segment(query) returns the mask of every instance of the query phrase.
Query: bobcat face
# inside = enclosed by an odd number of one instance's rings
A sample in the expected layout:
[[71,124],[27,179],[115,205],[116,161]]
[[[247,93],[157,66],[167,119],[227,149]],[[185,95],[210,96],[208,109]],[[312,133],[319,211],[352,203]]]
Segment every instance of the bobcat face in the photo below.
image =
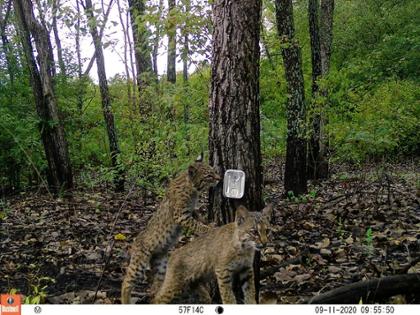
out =
[[245,207],[241,206],[236,210],[236,219],[235,219],[238,229],[238,235],[242,246],[259,250],[263,248],[268,242],[268,231],[270,224],[270,219],[272,211],[272,205],[270,204],[261,212],[249,212]]
[[221,179],[221,178],[217,173],[214,168],[200,161],[197,161],[190,165],[188,169],[188,174],[192,181],[195,188],[199,191],[203,191],[212,187],[216,186]]

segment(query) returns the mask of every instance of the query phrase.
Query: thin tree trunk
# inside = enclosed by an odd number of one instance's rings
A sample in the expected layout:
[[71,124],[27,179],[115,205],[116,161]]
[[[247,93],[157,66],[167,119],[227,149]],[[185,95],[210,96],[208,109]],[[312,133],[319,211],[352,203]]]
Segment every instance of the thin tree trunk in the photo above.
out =
[[66,70],[65,63],[63,57],[63,52],[59,35],[57,23],[57,14],[58,8],[60,5],[60,0],[53,0],[52,5],[52,25],[57,51],[58,62],[60,70],[61,75],[64,77],[66,76]]
[[189,22],[190,4],[190,0],[184,0],[184,10],[185,16],[184,16],[183,37],[184,38],[182,55],[183,67],[183,79],[185,83],[188,81],[188,74],[189,52],[189,25],[188,20]]
[[269,63],[272,70],[275,70],[274,62],[273,62],[266,39],[266,32],[265,27],[263,21],[261,24],[261,39],[262,45],[263,47]]
[[146,26],[145,22],[143,20],[145,12],[145,0],[128,0],[129,5],[129,9],[131,20],[132,31],[135,50],[135,55],[137,74],[137,83],[140,92],[143,89],[145,84],[147,84],[147,75],[152,73],[152,64],[149,43],[149,33]]
[[123,191],[124,189],[125,174],[118,160],[120,153],[114,121],[114,117],[111,108],[111,102],[105,68],[105,62],[101,40],[96,26],[97,24],[96,19],[93,13],[92,0],[85,0],[85,11],[88,19],[90,32],[94,43],[99,84],[104,118],[106,126],[110,150],[112,167],[116,170],[116,174],[114,178],[115,187],[117,191]]
[[172,83],[176,83],[176,36],[177,26],[176,24],[174,10],[176,6],[176,0],[168,0],[168,29],[167,33],[168,37],[168,43],[167,66],[167,80]]
[[312,76],[312,94],[310,116],[310,123],[312,126],[311,135],[309,143],[307,173],[309,179],[317,179],[319,176],[320,165],[322,157],[320,155],[320,139],[321,117],[321,112],[317,100],[319,96],[319,87],[318,82],[321,77],[322,72],[321,65],[320,30],[319,32],[319,0],[309,0],[308,5],[309,30],[310,34],[311,48]]
[[276,16],[277,24],[285,70],[288,92],[287,115],[287,143],[286,154],[285,177],[284,189],[288,195],[290,191],[295,195],[303,194],[307,192],[306,160],[305,121],[306,110],[304,96],[304,87],[301,52],[299,44],[295,37],[292,0],[276,0]]
[[[41,121],[40,128],[42,140],[49,168],[49,174],[48,178],[49,184],[54,191],[72,188],[73,184],[72,171],[66,142],[64,134],[64,129],[60,120],[58,109],[53,87],[52,72],[52,66],[50,56],[52,52],[50,51],[51,47],[47,30],[36,20],[33,11],[31,0],[14,0],[14,8],[22,35],[22,42],[25,52],[25,56],[27,60],[37,111]],[[33,53],[31,36],[32,34],[38,55],[38,66]]]
[[330,66],[330,62],[332,49],[333,29],[334,0],[321,0],[320,21],[320,44],[321,54],[322,74],[324,75],[328,74]]
[[0,34],[2,42],[3,51],[5,55],[8,73],[11,85],[14,86],[14,73],[16,66],[15,58],[13,54],[9,40],[6,33],[6,27],[9,17],[11,11],[11,7],[12,1],[8,0],[5,4],[6,4],[6,11],[3,19],[2,14],[2,7],[0,7]]
[[153,67],[153,71],[157,79],[158,75],[158,67],[157,60],[160,41],[161,35],[161,30],[162,28],[161,23],[163,7],[163,0],[159,0],[158,14],[157,23],[155,23],[155,35],[153,41],[152,61]]
[[[209,155],[210,163],[222,176],[227,169],[239,169],[244,171],[246,175],[245,194],[241,199],[228,199],[223,197],[221,185],[216,187],[210,191],[209,220],[216,220],[219,224],[233,221],[236,207],[241,204],[253,211],[259,211],[263,208],[262,191],[262,168],[261,163],[259,97],[259,64],[260,52],[259,45],[260,35],[261,1],[257,0],[239,1],[233,0],[216,0],[213,5],[213,17],[214,25],[212,57],[209,132]],[[258,302],[258,277],[256,277],[256,299]],[[258,258],[256,256],[256,271],[254,275],[258,276]]]

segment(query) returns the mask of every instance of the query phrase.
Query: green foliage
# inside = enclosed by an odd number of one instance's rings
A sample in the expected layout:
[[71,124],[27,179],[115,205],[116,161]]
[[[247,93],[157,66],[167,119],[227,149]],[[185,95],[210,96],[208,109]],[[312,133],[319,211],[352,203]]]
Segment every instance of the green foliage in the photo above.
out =
[[415,153],[419,149],[420,101],[420,93],[416,83],[405,81],[391,81],[384,83],[365,95],[356,94],[344,109],[335,108],[331,109],[330,133],[332,137],[332,144],[336,151],[335,159],[357,162],[361,162],[369,158],[374,158]]

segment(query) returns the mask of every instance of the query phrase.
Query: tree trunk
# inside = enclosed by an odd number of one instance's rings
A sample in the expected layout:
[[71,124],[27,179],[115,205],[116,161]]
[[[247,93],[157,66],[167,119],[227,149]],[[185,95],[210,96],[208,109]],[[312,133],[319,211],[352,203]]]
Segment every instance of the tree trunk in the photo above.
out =
[[160,41],[161,34],[161,30],[162,28],[161,23],[163,7],[163,0],[159,0],[158,9],[158,16],[157,21],[154,26],[155,26],[155,35],[153,41],[152,59],[153,67],[153,71],[157,79],[158,75],[158,67],[157,60]]
[[107,132],[110,149],[112,167],[117,171],[117,173],[114,179],[115,187],[117,191],[123,191],[124,187],[125,175],[121,165],[119,165],[118,158],[120,154],[120,150],[118,145],[116,129],[114,122],[114,117],[111,108],[111,102],[105,68],[105,63],[101,39],[100,38],[97,29],[96,19],[93,13],[92,0],[85,0],[85,8],[91,35],[94,43],[98,77],[103,111]]
[[176,31],[177,29],[176,24],[174,10],[176,6],[176,0],[168,0],[168,29],[167,33],[168,37],[168,45],[167,68],[167,80],[172,83],[176,83]]
[[147,84],[147,76],[152,73],[152,68],[151,53],[149,45],[149,33],[146,26],[145,22],[143,21],[145,12],[145,0],[128,0],[132,31],[135,50],[135,55],[137,74],[137,82],[139,91],[142,90],[144,85]]
[[[51,46],[47,30],[37,21],[34,15],[31,0],[14,0],[14,5],[15,11],[22,35],[22,42],[25,52],[25,56],[27,60],[37,111],[41,121],[40,126],[41,136],[48,164],[48,181],[53,191],[57,191],[62,188],[67,189],[72,188],[73,184],[72,172],[67,145],[64,134],[64,129],[60,120],[57,103],[54,92],[53,85],[52,74]],[[31,36],[32,34],[38,55],[37,59],[39,63],[36,62],[33,51]]]
[[53,0],[52,7],[52,25],[57,51],[58,62],[60,70],[61,75],[64,77],[66,76],[66,70],[65,63],[63,57],[63,52],[61,44],[61,39],[60,41],[57,23],[57,12],[58,8],[60,5],[59,0]]
[[304,85],[302,67],[301,51],[297,40],[295,37],[292,0],[276,0],[276,16],[279,38],[280,36],[282,55],[284,63],[288,94],[287,113],[287,143],[286,154],[285,177],[284,189],[288,195],[290,191],[295,195],[307,193],[306,160],[305,121],[306,110],[304,96]]
[[[209,218],[219,223],[226,223],[234,220],[235,210],[238,205],[242,204],[252,211],[259,211],[263,208],[262,191],[262,168],[261,163],[259,99],[259,77],[261,0],[248,0],[244,1],[226,0],[216,0],[213,5],[213,19],[214,23],[211,78],[211,87],[209,121],[209,156],[210,162],[221,175],[228,169],[239,169],[244,171],[246,176],[245,193],[243,199],[228,199],[223,197],[221,184],[210,191]],[[256,299],[258,302],[259,288],[259,257],[257,254],[254,266],[256,293]]]
[[184,82],[188,82],[188,73],[189,51],[189,33],[188,22],[190,10],[190,0],[184,0],[184,9],[185,17],[184,15],[185,22],[184,20],[183,35],[184,40],[183,45],[184,45],[182,53],[183,69],[183,78]]
[[309,0],[308,5],[308,13],[311,48],[312,76],[312,94],[310,116],[310,123],[312,127],[309,145],[307,172],[308,178],[313,179],[319,178],[320,165],[322,158],[320,155],[321,109],[319,108],[317,100],[319,96],[319,88],[318,81],[321,77],[322,72],[321,65],[320,31],[319,30],[319,0]]
[[[262,210],[262,173],[260,143],[259,88],[259,32],[261,5],[261,0],[249,0],[240,3],[232,0],[216,0],[213,7],[214,23],[211,85],[209,137],[210,164],[214,166],[221,175],[228,169],[242,169],[246,175],[245,196],[236,202],[227,199],[222,196],[222,187],[219,186],[212,191],[210,197],[210,219],[215,220],[219,223],[226,223],[234,220],[234,210],[238,204],[243,204],[251,210]],[[227,42],[225,38],[233,39]]]
[[333,28],[334,1],[335,0],[321,0],[320,23],[320,44],[321,54],[322,74],[325,75],[329,72],[331,55],[332,50]]

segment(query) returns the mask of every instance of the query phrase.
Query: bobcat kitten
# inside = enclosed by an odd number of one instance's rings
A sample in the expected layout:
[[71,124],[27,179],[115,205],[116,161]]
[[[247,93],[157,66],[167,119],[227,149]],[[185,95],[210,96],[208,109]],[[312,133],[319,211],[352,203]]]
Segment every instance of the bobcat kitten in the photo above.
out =
[[134,241],[131,251],[131,259],[124,279],[122,284],[121,297],[121,302],[124,304],[130,303],[132,290],[136,282],[145,282],[148,273],[152,270],[156,273],[157,280],[163,281],[166,269],[167,257],[168,252],[176,243],[184,228],[196,234],[203,234],[210,230],[210,227],[194,219],[193,214],[200,193],[217,184],[221,178],[212,167],[203,163],[201,159],[199,159],[176,177],[170,183],[164,198],[161,203],[158,209],[149,221],[144,231],[139,234]]
[[203,295],[205,290],[202,284],[216,277],[221,297],[224,304],[233,304],[237,302],[232,287],[234,278],[238,276],[243,285],[244,303],[249,304],[256,304],[255,295],[253,264],[255,250],[259,250],[267,241],[267,230],[273,206],[269,205],[261,212],[249,212],[245,207],[241,206],[236,210],[235,222],[213,229],[205,235],[198,237],[182,247],[173,251],[169,259],[165,279],[153,302],[157,304],[170,303],[173,299],[181,294],[185,288],[193,286]]

